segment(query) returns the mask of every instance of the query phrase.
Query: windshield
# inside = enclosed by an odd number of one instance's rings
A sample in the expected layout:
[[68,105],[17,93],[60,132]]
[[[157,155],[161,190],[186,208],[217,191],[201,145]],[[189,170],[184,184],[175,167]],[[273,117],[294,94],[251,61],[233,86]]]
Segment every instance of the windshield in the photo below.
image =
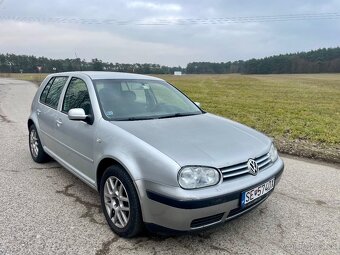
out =
[[128,80],[106,79],[98,79],[93,81],[98,98],[102,113],[105,119],[112,120],[135,120],[176,117],[200,114],[203,112],[198,107],[179,91],[164,81],[152,80]]

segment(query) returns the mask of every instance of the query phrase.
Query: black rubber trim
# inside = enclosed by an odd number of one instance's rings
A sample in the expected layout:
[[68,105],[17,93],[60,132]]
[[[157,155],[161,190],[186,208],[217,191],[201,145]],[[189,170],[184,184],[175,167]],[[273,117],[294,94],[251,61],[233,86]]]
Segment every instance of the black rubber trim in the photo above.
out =
[[[198,200],[178,200],[147,190],[146,193],[148,198],[155,201],[172,207],[184,209],[196,209],[201,208],[208,207],[231,201],[236,199],[240,199],[240,195],[243,190],[244,192],[244,188],[242,190],[234,192],[235,193],[226,194],[219,196]],[[266,182],[266,180],[269,180],[275,176],[275,178],[279,178],[283,172],[284,166],[277,174],[270,177],[262,182]]]
[[230,201],[237,199],[240,197],[240,192],[230,193],[232,194],[223,195],[211,198],[204,199],[198,200],[188,200],[184,201],[182,200],[178,200],[155,193],[151,191],[146,191],[148,198],[157,202],[171,206],[176,208],[187,209],[195,209],[207,207],[212,206]]

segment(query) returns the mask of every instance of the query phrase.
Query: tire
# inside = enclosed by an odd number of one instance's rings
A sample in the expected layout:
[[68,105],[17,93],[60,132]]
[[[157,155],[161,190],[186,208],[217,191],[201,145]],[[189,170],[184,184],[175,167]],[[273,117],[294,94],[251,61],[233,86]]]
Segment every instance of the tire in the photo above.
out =
[[[130,238],[139,234],[142,230],[144,225],[143,222],[139,198],[133,182],[130,177],[124,169],[117,165],[112,165],[106,169],[101,179],[100,188],[100,194],[102,209],[108,224],[114,233],[122,237]],[[124,184],[122,189],[120,184]]]
[[43,149],[37,130],[34,124],[32,124],[29,128],[29,149],[33,160],[38,163],[44,163],[50,161],[51,158],[50,158],[48,154],[47,155]]

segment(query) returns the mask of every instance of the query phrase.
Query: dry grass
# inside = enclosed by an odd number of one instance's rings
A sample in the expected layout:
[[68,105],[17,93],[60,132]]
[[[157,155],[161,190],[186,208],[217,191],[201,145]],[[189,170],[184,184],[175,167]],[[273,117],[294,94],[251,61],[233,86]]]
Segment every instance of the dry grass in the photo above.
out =
[[340,163],[340,74],[304,74],[302,75],[210,75],[160,76],[173,84],[187,94],[195,101],[200,101],[204,110],[238,121],[261,131],[274,138],[281,152]]
[[0,73],[0,77],[11,78],[16,79],[29,81],[33,82],[37,84],[40,84],[43,79],[47,76],[47,74],[41,73],[22,73],[24,74],[18,73]]
[[331,144],[340,144],[340,75],[261,75],[193,75],[179,77],[171,76],[161,76],[190,96],[193,100],[201,102],[204,109],[210,112],[230,118],[260,130],[274,137],[281,137],[291,139],[298,139]]

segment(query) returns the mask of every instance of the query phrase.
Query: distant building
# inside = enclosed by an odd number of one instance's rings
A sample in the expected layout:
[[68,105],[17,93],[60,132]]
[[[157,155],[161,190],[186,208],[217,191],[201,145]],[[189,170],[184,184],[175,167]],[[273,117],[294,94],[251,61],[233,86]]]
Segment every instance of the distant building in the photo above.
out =
[[180,71],[174,71],[174,75],[176,75],[181,76],[182,74],[182,72]]

